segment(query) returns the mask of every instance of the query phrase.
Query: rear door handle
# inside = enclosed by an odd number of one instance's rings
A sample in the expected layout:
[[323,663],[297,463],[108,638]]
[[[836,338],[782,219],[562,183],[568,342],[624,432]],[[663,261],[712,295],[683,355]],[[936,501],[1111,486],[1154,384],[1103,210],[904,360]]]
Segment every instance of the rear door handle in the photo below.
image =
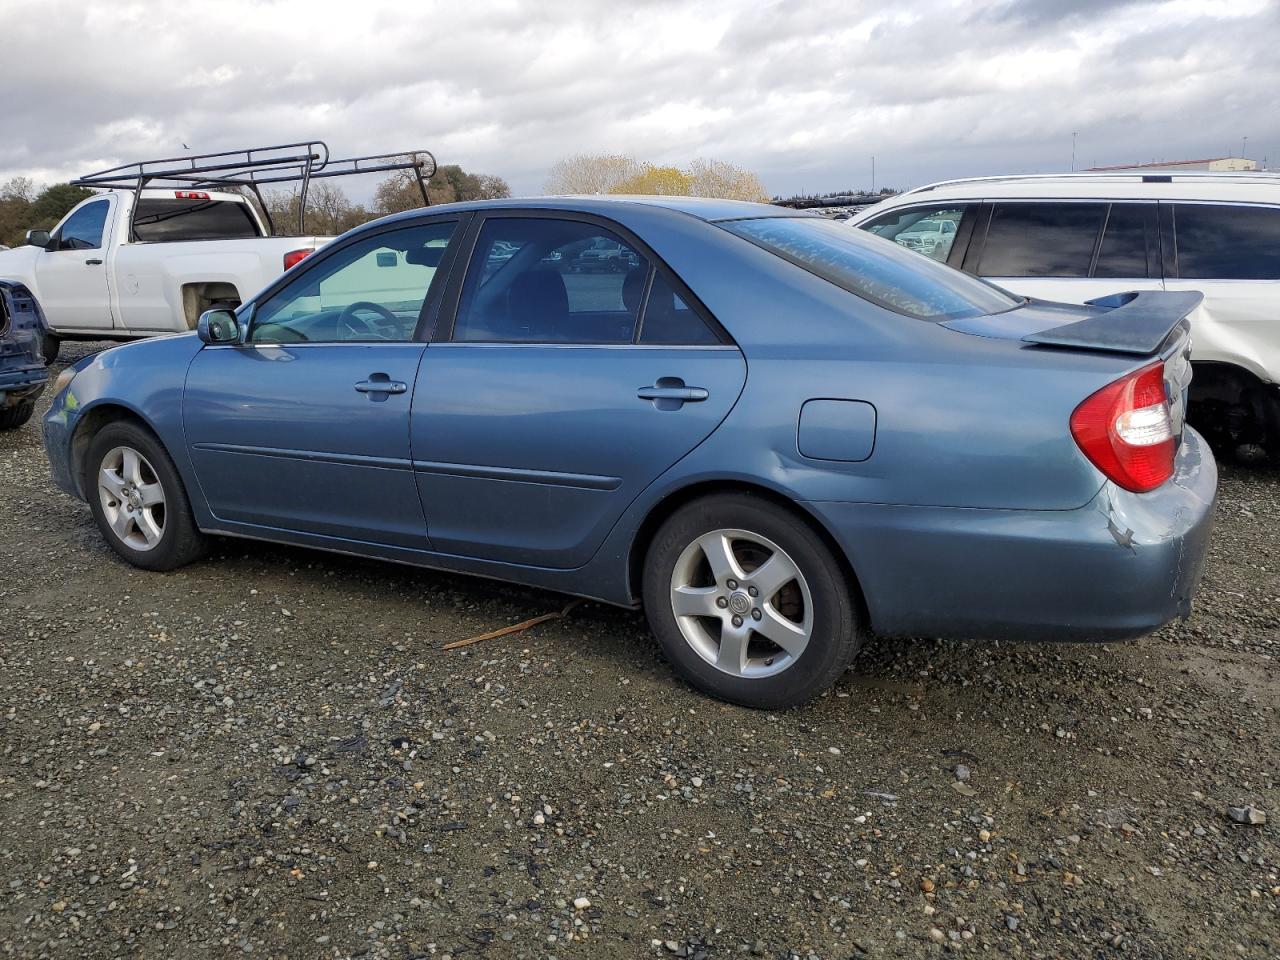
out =
[[98,258],[91,258],[85,260],[85,265],[102,265],[104,261]]
[[707,389],[701,387],[687,386],[680,377],[663,377],[658,379],[654,385],[639,388],[637,395],[639,399],[652,401],[658,410],[671,410],[678,409],[685,403],[706,401],[710,395]]
[[408,388],[405,382],[391,380],[386,373],[375,373],[370,375],[369,379],[361,381],[355,384],[356,391],[370,395],[370,400],[377,402],[385,401],[389,395],[405,393]]

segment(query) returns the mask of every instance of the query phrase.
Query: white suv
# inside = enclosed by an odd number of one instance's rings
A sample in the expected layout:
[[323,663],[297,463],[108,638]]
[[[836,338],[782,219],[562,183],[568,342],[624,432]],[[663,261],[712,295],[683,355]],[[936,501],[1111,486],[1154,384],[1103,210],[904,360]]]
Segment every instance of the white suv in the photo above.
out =
[[[1076,303],[1130,289],[1200,290],[1206,299],[1192,318],[1194,380],[1190,389],[1191,420],[1223,449],[1266,450],[1280,459],[1280,175],[1157,173],[1036,175],[954,180],[919,188],[888,199],[855,215],[849,222],[1026,297]],[[955,229],[941,234],[938,223],[952,222]],[[921,244],[922,230],[938,242]]]

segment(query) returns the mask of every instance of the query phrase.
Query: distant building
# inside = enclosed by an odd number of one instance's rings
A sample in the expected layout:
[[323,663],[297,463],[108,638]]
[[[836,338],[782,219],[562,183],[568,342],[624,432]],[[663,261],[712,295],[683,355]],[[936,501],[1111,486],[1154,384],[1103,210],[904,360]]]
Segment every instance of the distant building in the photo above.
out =
[[1222,172],[1256,171],[1260,168],[1257,161],[1241,157],[1221,157],[1195,160],[1156,161],[1152,162],[1123,165],[1104,166],[1088,168],[1087,172],[1113,172],[1163,170],[1174,171],[1199,171]]

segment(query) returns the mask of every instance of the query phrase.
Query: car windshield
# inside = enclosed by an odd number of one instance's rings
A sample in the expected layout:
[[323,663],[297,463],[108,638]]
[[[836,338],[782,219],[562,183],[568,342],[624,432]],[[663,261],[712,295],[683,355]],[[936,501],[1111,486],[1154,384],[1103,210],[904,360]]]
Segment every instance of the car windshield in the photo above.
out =
[[987,283],[901,247],[892,242],[818,217],[772,217],[722,222],[722,227],[862,298],[906,316],[929,321],[953,320],[1004,312],[1020,305],[1023,301]]

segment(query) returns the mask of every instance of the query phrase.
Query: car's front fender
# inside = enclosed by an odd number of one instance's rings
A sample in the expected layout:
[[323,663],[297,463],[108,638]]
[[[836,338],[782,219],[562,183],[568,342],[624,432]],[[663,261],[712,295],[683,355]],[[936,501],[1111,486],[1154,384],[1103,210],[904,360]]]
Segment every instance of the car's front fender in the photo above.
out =
[[155,433],[168,452],[183,479],[194,509],[203,509],[184,439],[182,423],[182,401],[187,369],[203,345],[193,334],[134,342],[95,354],[75,364],[75,376],[53,399],[44,420],[44,440],[55,482],[61,489],[83,498],[79,480],[82,471],[80,462],[94,426],[118,417],[136,419]]

